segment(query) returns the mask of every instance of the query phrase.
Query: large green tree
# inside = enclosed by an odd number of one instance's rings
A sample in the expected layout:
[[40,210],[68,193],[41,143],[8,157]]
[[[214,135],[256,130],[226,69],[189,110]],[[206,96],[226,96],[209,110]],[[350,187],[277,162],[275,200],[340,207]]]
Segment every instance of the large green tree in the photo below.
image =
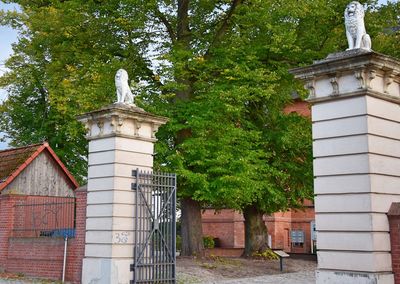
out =
[[[20,31],[20,38],[7,65],[10,71],[0,78],[0,84],[9,90],[9,98],[1,107],[0,125],[15,146],[48,140],[76,176],[84,176],[86,149],[82,127],[74,120],[77,114],[95,109],[113,101],[114,96],[113,77],[117,69],[125,68],[134,82],[144,81],[137,103],[146,110],[170,117],[170,122],[158,132],[157,157],[158,167],[179,173],[179,191],[182,213],[183,254],[202,253],[201,208],[205,205],[234,208],[244,213],[246,226],[246,256],[266,245],[266,229],[262,218],[263,214],[301,205],[303,199],[312,197],[311,142],[309,121],[294,114],[287,115],[282,112],[283,107],[290,102],[293,91],[304,94],[301,87],[295,83],[287,71],[291,67],[309,63],[332,52],[346,48],[342,16],[347,1],[320,0],[316,1],[228,0],[118,0],[73,0],[67,1],[45,0],[14,0],[21,6],[21,12],[3,12],[0,16],[1,24],[13,26]],[[371,36],[378,39],[377,46],[392,55],[397,55],[396,42],[399,33],[394,29],[399,3],[377,8],[375,1],[369,1],[371,14],[385,14],[385,21],[371,17]]]

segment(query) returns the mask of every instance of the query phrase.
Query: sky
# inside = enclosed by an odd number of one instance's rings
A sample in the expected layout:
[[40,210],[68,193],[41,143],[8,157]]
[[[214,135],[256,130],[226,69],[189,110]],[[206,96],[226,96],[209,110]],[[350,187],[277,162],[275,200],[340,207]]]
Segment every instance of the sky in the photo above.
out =
[[[17,40],[17,35],[16,31],[8,27],[6,27],[0,26],[0,75],[4,73],[5,70],[4,65],[5,60],[11,55],[12,51],[12,43],[16,42]],[[0,1],[0,9],[5,10],[12,10],[16,8],[16,5],[5,4]],[[0,102],[4,100],[6,96],[6,92],[4,90],[0,89]],[[5,148],[7,147],[7,143],[1,142],[0,143],[0,150]],[[0,134],[0,138],[2,136],[1,132]]]
[[[17,42],[17,32],[11,28],[7,27],[0,26],[0,75],[4,73],[5,70],[4,65],[5,60],[11,55],[12,51],[12,43]],[[0,10],[12,10],[17,8],[17,5],[13,4],[5,4],[0,0]],[[0,89],[0,102],[6,98],[7,94],[4,90]],[[0,150],[1,150],[7,147],[7,143],[0,142]],[[387,3],[387,0],[380,0],[379,3],[384,4],[382,3]],[[0,132],[0,138],[2,135]],[[396,2],[395,0],[391,2]]]

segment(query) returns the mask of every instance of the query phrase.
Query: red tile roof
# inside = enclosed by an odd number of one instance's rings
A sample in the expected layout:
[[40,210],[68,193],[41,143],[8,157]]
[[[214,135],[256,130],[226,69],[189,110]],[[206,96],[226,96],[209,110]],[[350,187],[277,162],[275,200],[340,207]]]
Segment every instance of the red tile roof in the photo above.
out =
[[0,151],[0,191],[2,190],[16,178],[41,152],[46,151],[50,154],[66,175],[70,182],[74,186],[74,190],[79,186],[77,182],[64,165],[55,153],[50,147],[46,141],[45,143],[39,144],[31,145],[24,147],[9,149]]

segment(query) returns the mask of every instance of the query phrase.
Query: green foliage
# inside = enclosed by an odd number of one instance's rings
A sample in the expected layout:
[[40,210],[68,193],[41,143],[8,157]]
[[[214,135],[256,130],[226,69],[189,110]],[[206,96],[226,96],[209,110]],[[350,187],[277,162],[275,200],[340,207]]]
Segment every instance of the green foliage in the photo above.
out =
[[279,260],[279,256],[270,249],[267,249],[261,252],[255,252],[253,255],[253,257],[260,258],[266,260]]
[[204,248],[211,249],[215,247],[215,243],[214,238],[213,236],[203,236],[203,240]]
[[176,235],[176,249],[177,251],[181,251],[182,245],[182,239],[180,235]]
[[372,11],[366,15],[367,32],[371,35],[372,39],[373,49],[382,53],[385,54],[400,58],[400,51],[399,47],[400,37],[400,1],[388,1],[388,4]]
[[[204,1],[120,0],[96,1],[73,0],[67,1],[15,0],[21,7],[21,12],[0,12],[0,24],[17,28],[20,33],[19,42],[14,45],[14,53],[5,65],[10,71],[0,77],[0,86],[7,88],[10,97],[1,106],[0,129],[6,133],[12,145],[19,146],[47,140],[75,176],[83,178],[86,172],[86,145],[83,128],[75,119],[76,115],[99,108],[112,102],[115,96],[113,77],[117,69],[125,68],[133,82],[144,81],[137,104],[149,111],[169,118],[170,122],[159,130],[155,159],[158,168],[179,173],[179,197],[190,197],[204,204],[219,208],[228,207],[240,210],[250,205],[255,205],[266,213],[301,205],[303,199],[312,199],[312,179],[311,128],[309,119],[293,114],[284,114],[282,110],[290,102],[294,91],[304,97],[305,93],[299,83],[294,81],[288,69],[325,57],[328,53],[346,49],[347,44],[344,35],[343,12],[348,0],[286,1],[259,0],[239,1],[216,0]],[[379,8],[373,0],[363,2],[370,6],[367,15],[367,28],[372,37],[375,50],[398,56],[399,31],[392,28],[398,25],[399,3],[391,3]]]

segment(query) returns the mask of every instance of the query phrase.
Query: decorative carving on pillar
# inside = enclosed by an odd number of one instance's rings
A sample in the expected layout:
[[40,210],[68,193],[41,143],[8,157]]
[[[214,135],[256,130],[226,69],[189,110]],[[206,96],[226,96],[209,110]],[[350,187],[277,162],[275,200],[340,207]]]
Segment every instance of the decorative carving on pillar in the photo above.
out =
[[116,132],[119,133],[121,132],[121,126],[123,125],[124,119],[123,117],[118,117],[118,121],[117,128]]
[[97,125],[99,129],[99,135],[103,135],[104,131],[104,121],[102,120],[98,120]]
[[346,34],[349,46],[347,50],[358,49],[364,49],[370,51],[371,49],[371,41],[370,37],[366,32],[364,20],[364,14],[365,14],[363,6],[357,1],[351,1],[347,6],[344,13]]
[[89,137],[92,135],[92,129],[93,121],[89,119],[89,121],[88,119],[84,125],[86,133],[86,136]]
[[364,74],[362,70],[356,70],[354,73],[355,77],[358,81],[359,82],[359,86],[358,89],[364,89],[365,87],[365,83]]
[[339,94],[339,90],[338,77],[337,75],[335,76],[330,78],[330,82],[332,86],[333,91],[331,95],[332,96],[338,96]]
[[384,77],[384,93],[387,94],[388,94],[388,90],[389,86],[393,83],[395,77],[393,73],[393,70],[385,72]]
[[370,89],[371,89],[371,84],[372,80],[376,77],[376,71],[374,70],[370,70],[368,71],[367,84],[367,88]]
[[309,91],[309,94],[308,99],[312,99],[316,97],[315,90],[315,82],[314,80],[310,80],[308,81],[307,81],[304,87]]
[[141,126],[141,121],[137,120],[134,120],[134,136],[139,136],[139,131],[142,125]]
[[78,116],[78,120],[85,124],[87,132],[87,139],[90,140],[101,139],[111,137],[121,137],[143,141],[156,142],[155,133],[159,126],[164,124],[169,120],[163,117],[156,116],[146,112],[142,109],[124,104],[112,104],[101,109]]
[[158,130],[160,125],[153,123],[152,124],[152,131],[151,138],[156,138],[156,134]]
[[121,131],[121,126],[122,126],[124,121],[124,117],[117,115],[113,115],[111,121],[111,126],[113,126],[113,132],[116,133],[120,133]]

